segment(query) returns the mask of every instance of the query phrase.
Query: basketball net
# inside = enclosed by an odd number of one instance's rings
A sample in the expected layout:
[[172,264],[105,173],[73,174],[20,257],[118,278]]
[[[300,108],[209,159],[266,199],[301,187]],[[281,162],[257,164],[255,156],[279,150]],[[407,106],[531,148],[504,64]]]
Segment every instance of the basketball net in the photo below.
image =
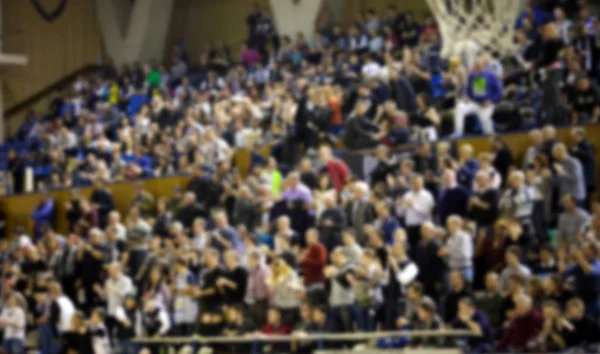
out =
[[438,24],[443,43],[441,55],[446,58],[454,56],[468,56],[475,55],[483,50],[498,53],[502,58],[514,54],[514,33],[515,21],[524,6],[524,0],[426,0]]

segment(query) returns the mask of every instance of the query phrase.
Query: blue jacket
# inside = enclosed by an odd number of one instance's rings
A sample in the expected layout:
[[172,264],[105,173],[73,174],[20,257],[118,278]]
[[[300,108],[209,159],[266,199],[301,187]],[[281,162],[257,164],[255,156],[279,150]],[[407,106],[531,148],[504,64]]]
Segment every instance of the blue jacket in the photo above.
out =
[[35,228],[36,234],[40,232],[42,225],[46,224],[52,226],[53,222],[55,204],[52,199],[48,199],[47,201],[42,204],[38,205],[34,210],[32,214],[32,218],[35,224]]
[[466,91],[466,96],[473,101],[480,104],[485,101],[489,100],[495,103],[499,102],[502,98],[503,94],[503,88],[502,83],[495,74],[487,70],[480,73],[469,73]]
[[462,186],[458,185],[454,188],[450,189],[440,189],[439,196],[438,206],[437,210],[440,223],[444,226],[448,216],[455,214],[463,217],[467,217],[467,204],[470,196],[470,192]]
[[383,235],[384,236],[384,240],[386,244],[393,244],[394,241],[393,236],[395,231],[399,228],[400,228],[400,225],[398,221],[395,217],[390,215],[383,221],[380,228]]
[[479,170],[479,165],[478,161],[474,159],[470,159],[462,166],[458,169],[457,174],[457,182],[467,190],[471,192],[472,184],[473,180],[476,174]]

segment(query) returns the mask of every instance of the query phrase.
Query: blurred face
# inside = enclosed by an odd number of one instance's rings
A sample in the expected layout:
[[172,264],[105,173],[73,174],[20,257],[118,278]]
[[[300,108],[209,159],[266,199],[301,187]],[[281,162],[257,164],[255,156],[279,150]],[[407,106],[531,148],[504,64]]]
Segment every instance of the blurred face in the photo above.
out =
[[514,267],[518,265],[519,264],[519,260],[515,254],[511,252],[507,252],[505,255],[505,261],[508,267]]
[[588,78],[580,78],[578,82],[578,86],[581,91],[587,91],[590,86],[590,82]]
[[460,273],[456,272],[452,272],[450,276],[450,283],[453,289],[458,289],[462,288],[463,284],[463,281],[461,276]]
[[423,185],[423,181],[420,177],[416,177],[411,180],[411,185],[413,190],[421,190]]
[[485,283],[486,289],[489,291],[494,291],[498,290],[499,286],[498,277],[496,274],[488,274],[487,276],[486,274]]
[[270,309],[268,312],[267,317],[268,323],[273,325],[277,325],[279,324],[281,319],[281,315],[279,311],[274,309]]
[[572,303],[567,306],[567,316],[572,319],[580,319],[584,316],[585,310],[584,305],[583,307],[581,303],[575,302],[577,303]]
[[515,309],[516,313],[520,315],[524,315],[528,313],[531,307],[529,302],[521,298],[517,298],[515,304]]

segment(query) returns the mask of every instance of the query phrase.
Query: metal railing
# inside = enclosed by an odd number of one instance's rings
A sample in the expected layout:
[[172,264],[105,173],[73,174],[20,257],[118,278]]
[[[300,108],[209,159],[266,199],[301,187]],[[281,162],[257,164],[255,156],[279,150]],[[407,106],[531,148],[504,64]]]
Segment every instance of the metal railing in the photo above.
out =
[[330,342],[367,341],[385,338],[414,338],[449,337],[453,338],[460,337],[472,337],[477,336],[474,332],[466,330],[450,330],[443,329],[439,330],[418,330],[396,331],[363,332],[341,333],[320,333],[281,335],[250,334],[242,336],[218,336],[204,337],[200,336],[180,337],[142,337],[133,339],[132,342],[139,344],[155,344],[172,345],[195,344],[215,344],[250,343],[261,342],[259,343],[289,342],[300,341],[305,342],[326,341]]

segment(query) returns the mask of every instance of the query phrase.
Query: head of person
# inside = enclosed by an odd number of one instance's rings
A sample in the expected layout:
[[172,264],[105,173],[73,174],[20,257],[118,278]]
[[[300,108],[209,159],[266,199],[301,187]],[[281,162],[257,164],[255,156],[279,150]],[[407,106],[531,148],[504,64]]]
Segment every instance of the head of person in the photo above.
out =
[[520,246],[513,245],[509,246],[505,252],[505,262],[508,268],[515,268],[519,266],[520,264],[521,251],[519,247]]
[[292,188],[296,188],[300,183],[300,176],[298,172],[293,172],[288,175],[288,185]]
[[534,129],[529,132],[529,139],[532,145],[540,147],[544,140],[544,136],[541,130],[537,129]]
[[381,145],[377,147],[376,152],[375,154],[377,159],[380,161],[386,160],[388,157],[389,151],[388,147],[384,145]]
[[413,173],[414,169],[414,161],[409,159],[404,159],[406,160],[403,160],[400,167],[400,171],[401,175],[405,176],[409,176]]
[[338,247],[333,250],[333,251],[331,255],[331,260],[333,264],[339,267],[344,265],[347,261],[347,257],[343,249],[344,248]]
[[307,245],[309,246],[318,243],[319,239],[319,235],[317,229],[313,228],[311,228],[305,232],[305,240]]
[[120,263],[116,262],[113,262],[107,266],[107,272],[110,278],[115,279],[115,280],[119,278],[121,274],[121,268]]
[[345,229],[342,233],[342,241],[343,245],[347,246],[354,245],[356,242],[356,236],[353,229]]
[[446,224],[446,226],[449,234],[452,235],[456,233],[462,229],[463,225],[463,221],[461,217],[457,215],[452,215],[447,219]]
[[590,80],[588,76],[586,75],[581,75],[577,80],[577,86],[580,92],[581,91],[587,91],[590,87]]
[[417,281],[410,284],[407,290],[407,296],[410,301],[416,301],[420,300],[423,295],[424,290],[423,287],[422,283],[421,283]]
[[465,284],[465,280],[462,274],[458,271],[451,271],[449,279],[450,281],[450,285],[453,291],[460,291],[464,288]]
[[427,322],[432,320],[435,316],[437,308],[435,304],[432,300],[428,299],[424,299],[419,305],[417,309],[417,315],[420,321]]
[[224,229],[228,227],[229,226],[228,221],[227,215],[225,212],[221,211],[219,212],[217,212],[214,216],[215,223],[218,229]]
[[488,188],[490,185],[489,174],[484,171],[478,171],[476,174],[475,179],[475,183],[480,190],[484,190]]
[[262,254],[257,250],[252,250],[248,255],[247,263],[249,269],[252,269],[260,265],[262,258]]
[[525,316],[530,313],[530,312],[532,308],[532,299],[529,295],[522,293],[515,295],[514,299],[515,305],[515,313],[519,316]]
[[475,313],[477,308],[475,303],[473,299],[469,297],[464,297],[459,300],[458,305],[458,313],[462,313],[467,315],[470,319]]
[[597,259],[598,255],[598,247],[596,243],[592,242],[583,242],[580,247],[580,251],[584,258],[585,259],[589,262],[591,262]]
[[435,238],[436,233],[437,229],[435,225],[430,221],[425,221],[421,226],[421,239],[424,241],[429,241]]
[[276,223],[277,231],[280,232],[286,232],[290,230],[290,224],[291,222],[289,217],[284,215],[285,216],[280,216],[277,220],[277,225]]
[[494,272],[488,272],[485,277],[485,287],[486,291],[495,293],[499,291],[500,289],[500,285],[498,273]]
[[444,187],[447,188],[451,188],[455,186],[456,184],[456,172],[453,170],[449,168],[445,169],[443,174],[442,177],[442,182]]
[[90,322],[94,325],[98,325],[104,323],[105,317],[105,313],[104,309],[100,308],[96,308],[92,310],[90,317]]
[[327,318],[327,312],[325,308],[318,306],[312,309],[312,321],[318,324],[324,324]]
[[579,298],[572,298],[567,302],[566,307],[566,317],[571,320],[577,321],[582,319],[585,314],[585,303]]
[[475,59],[475,60],[472,67],[472,72],[475,74],[481,74],[485,70],[486,64],[485,59],[481,57],[479,57]]
[[368,184],[364,182],[360,181],[359,182],[355,182],[353,190],[354,195],[357,200],[368,198],[370,190]]
[[230,250],[225,251],[223,255],[223,259],[225,264],[228,269],[232,270],[236,268],[238,266],[239,262],[239,255],[237,251],[233,249],[228,249]]
[[220,258],[219,251],[213,248],[212,248],[205,250],[203,258],[204,258],[204,262],[206,266],[212,269],[218,267]]
[[419,175],[415,175],[411,180],[411,189],[414,191],[419,191],[423,189],[424,183],[423,177]]
[[552,155],[554,159],[560,162],[564,161],[568,158],[568,154],[566,146],[562,143],[558,143],[553,146],[552,151]]
[[327,146],[321,146],[319,149],[318,154],[320,161],[326,164],[327,163],[331,160],[333,155],[331,147]]
[[280,310],[276,308],[273,307],[268,309],[267,314],[267,323],[273,326],[280,326],[282,318]]
[[572,141],[575,143],[579,143],[587,139],[586,138],[586,137],[584,128],[580,127],[576,127],[572,129],[570,134],[571,136]]
[[472,158],[473,156],[474,150],[472,145],[470,144],[462,144],[459,149],[459,160],[462,161],[466,161]]
[[522,171],[518,170],[516,170],[511,173],[509,177],[509,181],[510,185],[513,189],[519,189],[524,185],[525,181],[525,175]]

